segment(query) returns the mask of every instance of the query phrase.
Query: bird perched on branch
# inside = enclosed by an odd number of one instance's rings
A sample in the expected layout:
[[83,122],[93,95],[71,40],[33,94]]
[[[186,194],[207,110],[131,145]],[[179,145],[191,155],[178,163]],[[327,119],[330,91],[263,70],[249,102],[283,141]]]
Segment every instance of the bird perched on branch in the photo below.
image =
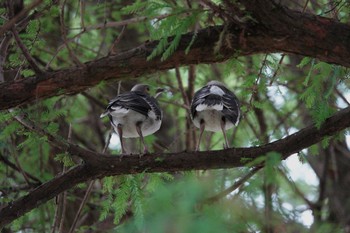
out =
[[133,138],[140,137],[144,148],[144,153],[148,152],[147,146],[145,145],[144,138],[146,136],[154,133],[159,130],[162,120],[162,113],[156,99],[148,94],[149,90],[149,86],[144,84],[137,84],[128,92],[118,95],[115,99],[111,100],[104,113],[100,117],[108,116],[115,131],[119,136],[122,152],[124,154],[126,153],[123,142],[123,138]]
[[204,130],[209,131],[215,132],[222,131],[225,139],[225,143],[224,148],[229,148],[229,146],[226,134],[226,130],[238,125],[240,118],[240,104],[237,98],[231,91],[227,89],[223,83],[216,81],[210,81],[203,87],[197,91],[194,95],[191,105],[191,117],[195,126],[200,129],[200,133],[198,141],[196,148],[197,152],[199,149],[200,143]]

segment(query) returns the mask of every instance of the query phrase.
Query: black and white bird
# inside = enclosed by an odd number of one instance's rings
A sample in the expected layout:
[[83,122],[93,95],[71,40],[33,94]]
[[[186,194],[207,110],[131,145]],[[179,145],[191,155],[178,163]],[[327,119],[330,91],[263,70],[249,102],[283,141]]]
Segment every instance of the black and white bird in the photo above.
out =
[[198,142],[196,148],[197,152],[199,149],[200,143],[204,130],[214,132],[222,131],[225,139],[225,148],[229,148],[228,142],[226,134],[226,130],[238,125],[240,118],[240,104],[237,98],[230,90],[226,88],[224,84],[218,81],[210,81],[203,87],[197,91],[194,95],[191,105],[191,117],[195,126],[200,129],[200,133]]
[[112,125],[120,140],[122,152],[124,154],[126,153],[123,142],[123,138],[133,138],[140,137],[144,148],[144,153],[148,153],[147,147],[144,141],[144,137],[152,134],[159,130],[162,120],[162,112],[156,99],[148,94],[149,90],[149,86],[145,84],[137,84],[128,92],[118,95],[115,99],[111,100],[104,113],[100,117],[108,116]]

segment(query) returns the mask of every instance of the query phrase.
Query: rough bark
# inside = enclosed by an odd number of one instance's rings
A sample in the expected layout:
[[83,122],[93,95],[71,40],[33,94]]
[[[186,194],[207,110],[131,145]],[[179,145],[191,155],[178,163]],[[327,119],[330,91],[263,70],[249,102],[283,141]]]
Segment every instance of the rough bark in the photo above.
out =
[[[254,20],[250,20],[237,24],[230,22],[227,26],[215,26],[206,28],[197,32],[195,40],[188,54],[184,53],[195,33],[189,33],[182,36],[179,46],[173,55],[164,62],[158,58],[147,60],[151,52],[157,45],[158,41],[147,42],[136,48],[86,63],[81,67],[73,67],[52,72],[46,72],[39,77],[31,77],[0,84],[0,110],[16,107],[36,100],[64,94],[76,94],[99,83],[100,81],[113,79],[120,80],[125,78],[138,77],[160,71],[191,64],[221,62],[233,57],[262,53],[285,52],[314,57],[326,62],[338,64],[350,68],[350,46],[348,42],[350,38],[350,26],[327,18],[291,10],[278,5],[271,4],[270,1],[257,0],[253,1],[245,1],[246,10],[252,13]],[[220,49],[218,53],[213,53],[218,45]],[[218,39],[223,32],[222,40]]]
[[[306,127],[298,132],[287,137],[268,144],[256,147],[246,148],[235,148],[217,151],[193,152],[167,153],[161,153],[149,154],[141,156],[137,155],[115,156],[107,156],[103,154],[96,153],[68,143],[68,152],[83,159],[84,163],[73,168],[66,173],[51,180],[43,184],[25,196],[3,207],[0,211],[0,228],[56,196],[60,193],[68,189],[73,187],[77,184],[91,179],[102,178],[108,176],[141,173],[164,172],[207,169],[230,168],[244,166],[256,158],[263,156],[270,152],[277,152],[281,154],[283,159],[322,140],[325,136],[331,136],[350,126],[350,107],[340,111],[326,120],[319,130],[314,126]],[[59,143],[54,146],[60,146]]]

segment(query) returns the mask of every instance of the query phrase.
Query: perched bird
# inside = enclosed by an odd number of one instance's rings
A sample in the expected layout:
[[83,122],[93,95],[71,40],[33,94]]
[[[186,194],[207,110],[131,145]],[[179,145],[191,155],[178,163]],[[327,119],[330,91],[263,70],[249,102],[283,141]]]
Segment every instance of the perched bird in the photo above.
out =
[[215,132],[222,131],[225,139],[225,148],[229,148],[226,134],[226,130],[238,125],[240,118],[240,104],[237,98],[231,91],[227,89],[223,83],[216,81],[210,81],[203,87],[197,91],[194,95],[191,105],[191,117],[195,126],[200,129],[200,133],[198,142],[196,148],[197,152],[199,148],[202,135],[204,130],[209,131]]
[[119,136],[121,145],[122,153],[126,153],[123,143],[123,138],[133,138],[140,137],[144,148],[144,153],[148,152],[147,148],[144,141],[144,136],[152,134],[159,130],[162,120],[162,113],[156,99],[148,94],[149,90],[149,86],[144,84],[137,84],[128,92],[118,95],[115,99],[111,100],[105,111],[101,116],[102,117],[108,116],[115,131]]

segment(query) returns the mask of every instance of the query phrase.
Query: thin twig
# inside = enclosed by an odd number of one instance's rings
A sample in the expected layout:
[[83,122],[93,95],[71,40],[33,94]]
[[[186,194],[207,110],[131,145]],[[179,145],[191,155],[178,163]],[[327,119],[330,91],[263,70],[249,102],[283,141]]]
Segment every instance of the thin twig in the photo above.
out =
[[20,164],[18,157],[18,153],[13,143],[12,138],[11,140],[12,147],[12,151],[11,155],[12,154],[16,164],[19,171],[22,175],[27,184],[31,186],[32,184],[29,179],[28,177],[22,168],[22,166]]
[[4,72],[5,63],[9,46],[11,42],[11,36],[8,34],[6,34],[2,39],[1,43],[0,44],[0,83],[4,82],[5,81]]
[[[9,167],[19,172],[20,172],[20,169],[13,163],[6,158],[6,157],[1,154],[0,155],[0,160]],[[40,185],[42,183],[39,179],[32,175],[27,172],[24,171],[25,175],[34,181],[37,185]],[[32,184],[31,185],[32,187]]]
[[69,231],[69,233],[73,233],[76,227],[77,222],[80,216],[82,210],[87,201],[92,189],[93,185],[95,181],[96,180],[91,180],[89,184],[82,201],[76,214],[73,222]]
[[[61,214],[59,228],[58,227],[59,231],[57,232],[62,233],[63,231],[64,223],[66,211],[67,201],[67,191],[65,191],[60,195],[62,200],[61,205]],[[72,141],[72,125],[70,122],[69,126],[67,139],[68,143],[71,143]],[[66,172],[67,168],[63,163],[62,174],[63,174]]]
[[55,233],[57,227],[57,223],[58,225],[60,215],[59,214],[60,209],[59,207],[61,202],[60,198],[61,200],[61,195],[58,195],[56,198],[56,207],[54,215],[54,221],[51,228],[51,233]]
[[[70,28],[70,30],[83,30],[84,32],[92,30],[95,30],[107,28],[124,26],[135,23],[137,23],[149,20],[153,20],[155,19],[160,20],[173,15],[175,14],[164,14],[162,15],[161,15],[153,17],[138,17],[124,20],[115,22],[107,22],[99,24],[87,26],[82,28]],[[181,13],[184,14],[188,12],[186,12]]]
[[[186,119],[186,137],[187,135],[186,142],[186,148],[187,150],[191,150],[195,147],[197,139],[196,140],[196,136],[195,129],[191,126],[193,126],[191,120],[188,116],[189,116],[189,113]],[[196,77],[196,66],[194,65],[190,65],[188,69],[188,81],[187,96],[188,100],[192,99],[194,92],[194,85]]]
[[[67,200],[66,202],[67,197],[66,192],[65,190],[64,192],[60,194],[56,197],[57,199],[56,208],[54,218],[54,222],[51,228],[51,233],[53,233],[55,232],[57,227],[59,228],[58,232],[63,232],[63,227],[64,219],[66,208]],[[72,129],[72,125],[70,124],[69,123],[69,127],[67,139],[68,142],[71,142]],[[64,174],[66,170],[66,167],[63,163],[62,174]],[[61,213],[61,214],[58,213],[62,212]],[[59,222],[59,226],[58,224]]]
[[81,26],[85,32],[84,14],[85,16],[85,1],[81,0],[79,5],[80,7],[80,20]]
[[312,209],[316,206],[316,204],[306,198],[306,197],[303,193],[297,186],[293,180],[287,175],[287,171],[283,166],[283,171],[280,167],[278,170],[278,171],[280,174],[286,181],[291,187],[296,194],[303,199],[308,206]]
[[338,96],[349,106],[350,106],[350,103],[342,93],[336,88],[335,89],[335,90]]
[[120,43],[121,39],[124,34],[125,30],[127,26],[128,25],[124,25],[121,31],[116,39],[113,43],[109,51],[109,54],[115,54],[117,53],[116,50],[117,45]]
[[191,110],[190,109],[190,107],[184,104],[181,104],[176,101],[170,101],[162,99],[160,99],[159,102],[168,104],[172,105],[185,109],[187,111]]
[[238,188],[245,182],[249,179],[260,170],[264,166],[259,166],[252,168],[252,169],[238,180],[231,186],[223,191],[211,197],[204,200],[203,203],[204,204],[211,204],[218,201],[222,198],[226,196],[234,191]]
[[82,92],[81,94],[85,97],[90,100],[94,103],[99,107],[103,109],[107,108],[106,107],[105,104],[104,104],[98,99],[94,97],[88,93],[86,92]]
[[284,52],[281,56],[280,61],[279,59],[278,65],[270,81],[269,85],[270,87],[273,83],[276,77],[282,63],[286,54]]
[[257,93],[257,88],[259,81],[261,78],[262,73],[267,61],[267,58],[268,54],[265,54],[265,56],[263,60],[262,64],[260,68],[259,73],[256,79],[252,88],[252,93],[250,97],[248,107],[247,109],[243,114],[244,117],[248,111],[249,112],[252,106],[252,104],[253,100]]
[[178,84],[178,86],[180,90],[183,100],[183,101],[186,106],[190,106],[188,97],[183,85],[181,76],[180,71],[178,66],[177,65],[175,69],[176,73],[176,77]]
[[71,49],[68,43],[70,43],[67,40],[67,33],[65,28],[64,17],[64,10],[66,2],[66,0],[64,0],[62,5],[61,7],[60,16],[60,20],[61,28],[60,26],[63,41],[70,55],[70,56],[75,64],[80,66],[83,67],[85,66],[76,56],[72,50]]
[[[92,190],[93,185],[95,181],[95,180],[90,181],[90,182],[86,191],[83,199],[76,214],[73,222],[69,231],[69,233],[73,233],[75,229],[79,218],[82,210],[88,199]],[[112,130],[111,130],[107,139],[107,141],[102,151],[102,153],[105,153],[107,149],[110,142],[110,141],[112,134]]]
[[12,33],[16,42],[18,46],[22,51],[23,54],[30,65],[31,67],[38,76],[44,72],[39,68],[34,59],[30,54],[29,50],[27,48],[23,43],[19,36],[17,31],[15,30],[17,29],[12,29]]
[[61,215],[60,219],[61,219],[59,226],[59,231],[57,232],[61,233],[65,232],[63,230],[65,217],[67,204],[67,191],[64,191],[63,194],[61,194],[63,202],[62,200],[62,206]]

